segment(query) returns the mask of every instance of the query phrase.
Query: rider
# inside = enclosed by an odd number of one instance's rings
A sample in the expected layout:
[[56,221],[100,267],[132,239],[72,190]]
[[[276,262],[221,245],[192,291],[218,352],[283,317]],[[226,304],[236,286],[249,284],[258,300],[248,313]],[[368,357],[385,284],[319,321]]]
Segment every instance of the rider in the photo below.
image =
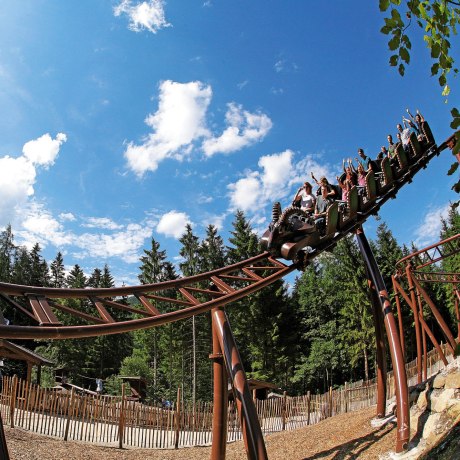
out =
[[301,209],[312,214],[315,208],[316,199],[312,192],[312,186],[309,182],[305,182],[301,188],[297,192],[292,203],[294,207],[297,206]]

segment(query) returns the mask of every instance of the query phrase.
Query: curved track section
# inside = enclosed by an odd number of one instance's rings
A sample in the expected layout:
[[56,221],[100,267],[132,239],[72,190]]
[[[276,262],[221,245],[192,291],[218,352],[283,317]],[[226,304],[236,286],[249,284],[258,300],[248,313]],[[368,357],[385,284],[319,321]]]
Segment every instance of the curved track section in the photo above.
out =
[[[35,287],[0,283],[0,299],[36,323],[34,326],[0,325],[0,337],[7,339],[15,338],[28,339],[59,339],[78,338],[120,333],[157,326],[187,318],[220,307],[249,295],[285,276],[297,268],[294,263],[288,266],[272,258],[269,253],[265,252],[251,259],[210,272],[186,278],[154,284],[131,287],[100,289],[62,289]],[[132,313],[135,319],[116,321],[114,317],[117,310]],[[139,306],[134,307],[122,301],[123,297],[136,298]],[[159,304],[181,309],[162,313],[158,307]],[[77,324],[64,325],[64,317],[66,324],[72,321]],[[65,299],[74,299],[70,305]]]

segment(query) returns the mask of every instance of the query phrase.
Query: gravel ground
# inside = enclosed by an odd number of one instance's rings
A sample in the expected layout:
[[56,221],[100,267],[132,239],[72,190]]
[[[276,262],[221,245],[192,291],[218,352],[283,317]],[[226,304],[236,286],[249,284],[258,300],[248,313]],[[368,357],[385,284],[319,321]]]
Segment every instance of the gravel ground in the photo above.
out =
[[[330,459],[338,460],[357,459],[378,459],[379,455],[395,449],[395,424],[391,423],[379,428],[371,428],[370,422],[374,415],[375,407],[352,413],[336,416],[314,425],[293,431],[272,434],[265,439],[269,460],[297,460]],[[11,460],[142,460],[146,459],[165,460],[204,460],[210,458],[210,447],[173,450],[133,449],[118,449],[114,447],[101,447],[89,444],[76,442],[66,442],[52,438],[37,435],[18,429],[5,428],[6,436]],[[228,444],[226,460],[245,460],[246,457],[242,441]]]

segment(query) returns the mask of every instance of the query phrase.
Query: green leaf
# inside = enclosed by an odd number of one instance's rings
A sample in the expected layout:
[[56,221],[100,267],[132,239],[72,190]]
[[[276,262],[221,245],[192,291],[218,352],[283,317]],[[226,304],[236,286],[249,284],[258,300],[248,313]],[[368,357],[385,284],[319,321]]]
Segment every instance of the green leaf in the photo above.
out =
[[390,1],[388,0],[379,0],[379,5],[380,11],[386,11],[388,8],[390,4]]
[[459,117],[460,117],[460,113],[458,109],[457,108],[453,108],[451,111],[451,115],[456,118]]
[[452,129],[456,129],[460,127],[460,117],[456,117],[451,123],[450,126]]
[[392,28],[390,26],[386,25],[381,28],[380,32],[387,35],[391,32]]
[[406,48],[402,47],[401,47],[399,51],[399,54],[402,60],[407,64],[409,64],[410,60],[410,56],[408,51]]
[[400,43],[400,41],[399,37],[395,35],[388,43],[389,49],[393,51],[397,49]]
[[436,63],[432,65],[431,70],[431,75],[433,76],[437,74],[439,70],[439,63]]
[[446,84],[446,77],[443,72],[443,74],[441,74],[438,80],[440,85],[444,87]]
[[431,57],[434,58],[438,58],[440,54],[441,48],[440,44],[436,42],[432,44],[431,49]]
[[459,167],[459,163],[457,162],[453,162],[447,174],[449,175],[453,175],[458,168]]
[[401,38],[402,44],[403,42],[407,49],[411,49],[411,44],[410,40],[408,36],[404,34]]
[[395,66],[397,65],[399,60],[399,56],[397,55],[392,55],[390,58],[390,62],[389,60],[390,66]]
[[405,66],[401,63],[398,68],[398,71],[401,76],[404,76],[405,70]]
[[402,0],[391,0],[391,3],[396,5],[400,5],[401,1]]

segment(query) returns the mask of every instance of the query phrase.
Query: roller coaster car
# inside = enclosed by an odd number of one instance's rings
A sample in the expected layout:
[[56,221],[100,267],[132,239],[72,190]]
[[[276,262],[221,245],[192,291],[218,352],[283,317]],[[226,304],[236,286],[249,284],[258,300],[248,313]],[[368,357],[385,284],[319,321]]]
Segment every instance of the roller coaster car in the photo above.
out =
[[325,230],[321,234],[309,213],[296,207],[290,206],[282,213],[279,201],[273,205],[273,219],[261,240],[262,245],[271,253],[273,257],[281,257],[288,260],[292,260],[296,262],[303,258],[301,250],[307,247],[316,248],[334,237],[337,227],[339,214],[338,211],[338,203],[334,202],[327,208],[325,219]]

